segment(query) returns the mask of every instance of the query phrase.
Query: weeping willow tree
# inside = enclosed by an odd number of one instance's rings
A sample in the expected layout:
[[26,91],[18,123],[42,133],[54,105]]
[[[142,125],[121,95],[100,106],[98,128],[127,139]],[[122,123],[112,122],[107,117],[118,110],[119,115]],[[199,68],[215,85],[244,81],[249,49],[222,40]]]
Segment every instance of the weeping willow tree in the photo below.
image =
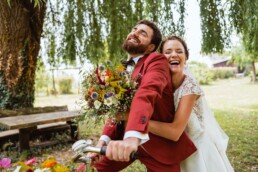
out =
[[222,53],[226,45],[227,46],[229,42],[229,25],[227,22],[227,17],[225,13],[225,9],[223,7],[224,4],[219,0],[200,0],[199,4],[200,4],[201,27],[202,33],[202,49],[201,51],[206,54],[211,53]]
[[[157,23],[165,34],[177,33],[184,36],[184,27],[185,5],[184,0],[147,0],[143,1],[137,0],[118,1],[114,0],[78,0],[74,1],[70,0],[64,0],[63,3],[51,1],[47,4],[47,10],[44,39],[48,41],[44,44],[48,52],[49,47],[56,47],[49,49],[54,49],[54,53],[48,54],[48,59],[52,66],[58,66],[58,62],[68,64],[74,63],[76,58],[81,62],[87,59],[94,63],[96,63],[104,59],[109,59],[114,61],[117,59],[121,59],[125,54],[121,48],[122,43],[133,26],[138,21],[142,19],[148,19]],[[177,21],[173,17],[174,14],[180,17]],[[53,44],[50,40],[56,39],[55,44]]]
[[[255,82],[256,80],[256,71],[255,64],[258,60],[258,7],[258,0],[232,0],[229,5],[230,7],[230,18],[236,31],[241,35],[242,42],[244,47],[246,57],[246,60],[250,61],[250,62],[252,66],[252,81]],[[241,60],[244,57],[240,57],[238,56],[234,59],[237,61]]]
[[[58,67],[62,64],[71,65],[78,63],[83,63],[86,59],[93,63],[98,63],[100,60],[107,59],[118,61],[126,55],[121,48],[122,43],[136,22],[142,19],[148,19],[157,23],[164,35],[173,34],[184,36],[184,19],[186,15],[185,8],[187,1],[183,0],[128,0],[124,1],[112,0],[1,0],[0,3],[0,91],[0,108],[12,109],[16,108],[33,106],[34,96],[34,84],[37,59],[40,48],[41,48],[41,57],[47,57],[47,62],[53,67]],[[202,24],[203,37],[202,48],[203,52],[221,52],[227,41],[223,7],[220,0],[200,0]]]
[[39,0],[32,1],[28,0],[1,0],[0,3],[0,108],[12,109],[22,107],[29,107],[33,106],[34,96],[34,91],[35,73],[37,62],[37,58],[40,47],[40,42],[46,8],[45,3]]

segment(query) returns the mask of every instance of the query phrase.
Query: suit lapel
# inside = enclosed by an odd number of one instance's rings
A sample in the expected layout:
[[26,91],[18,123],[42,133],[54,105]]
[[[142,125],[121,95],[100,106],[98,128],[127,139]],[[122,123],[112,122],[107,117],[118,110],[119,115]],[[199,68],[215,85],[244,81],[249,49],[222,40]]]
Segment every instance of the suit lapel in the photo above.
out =
[[149,54],[148,55],[144,55],[141,59],[139,59],[138,63],[136,65],[132,74],[132,79],[133,79],[138,76],[139,73],[143,74],[141,73],[144,66],[144,63]]

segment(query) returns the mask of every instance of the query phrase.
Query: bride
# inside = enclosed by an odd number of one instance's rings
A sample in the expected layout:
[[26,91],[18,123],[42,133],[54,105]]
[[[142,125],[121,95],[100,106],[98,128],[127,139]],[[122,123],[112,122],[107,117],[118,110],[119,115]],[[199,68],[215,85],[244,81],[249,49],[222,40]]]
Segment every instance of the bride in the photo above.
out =
[[204,96],[204,93],[201,89],[192,73],[187,69],[185,69],[185,64],[188,59],[189,53],[185,41],[179,37],[175,36],[170,36],[161,43],[160,51],[167,57],[172,75],[172,84],[175,91],[174,94],[174,100],[176,111],[173,123],[165,123],[151,120],[149,124],[149,132],[165,138],[177,141],[185,129],[197,148],[196,152],[180,164],[181,172],[232,172],[234,171],[227,157],[226,152],[228,140],[227,136],[216,121],[213,114],[208,106]]

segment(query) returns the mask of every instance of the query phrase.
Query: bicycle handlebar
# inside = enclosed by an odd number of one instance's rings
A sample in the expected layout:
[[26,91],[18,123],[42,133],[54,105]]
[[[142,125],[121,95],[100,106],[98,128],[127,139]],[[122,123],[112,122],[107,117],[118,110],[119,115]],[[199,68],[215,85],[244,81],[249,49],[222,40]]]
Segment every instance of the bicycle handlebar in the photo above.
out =
[[[106,146],[100,147],[96,147],[89,146],[85,147],[85,148],[80,151],[82,152],[77,152],[72,158],[72,162],[76,162],[83,154],[84,153],[93,152],[91,153],[96,153],[102,155],[106,155],[106,151],[107,147]],[[137,159],[137,157],[138,153],[136,152],[132,152],[130,156],[130,159],[133,160]]]

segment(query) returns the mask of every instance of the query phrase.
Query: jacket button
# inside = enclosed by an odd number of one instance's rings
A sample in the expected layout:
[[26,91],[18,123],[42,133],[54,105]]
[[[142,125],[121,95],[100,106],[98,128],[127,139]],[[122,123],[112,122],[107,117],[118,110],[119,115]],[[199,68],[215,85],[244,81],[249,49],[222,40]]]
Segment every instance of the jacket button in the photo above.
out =
[[146,116],[142,116],[141,119],[141,123],[144,124],[146,123]]

